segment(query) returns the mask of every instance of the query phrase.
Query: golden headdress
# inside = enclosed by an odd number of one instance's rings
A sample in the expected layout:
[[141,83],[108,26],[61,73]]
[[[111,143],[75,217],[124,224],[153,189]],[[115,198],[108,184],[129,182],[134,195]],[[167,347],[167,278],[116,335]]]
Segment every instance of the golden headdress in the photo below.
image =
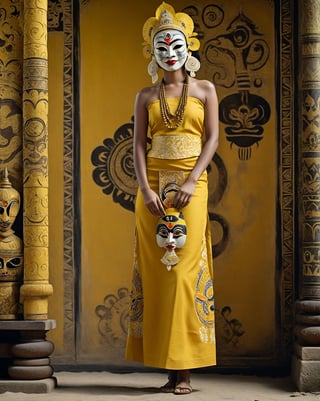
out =
[[185,36],[187,44],[189,50],[194,51],[198,50],[200,46],[199,40],[194,37],[198,34],[193,31],[194,25],[192,18],[188,14],[180,12],[176,14],[173,7],[167,3],[164,2],[157,8],[155,16],[148,18],[143,27],[143,37],[144,41],[143,48],[143,53],[146,58],[149,58],[153,53],[153,40],[156,33],[166,29],[175,29],[181,31]]

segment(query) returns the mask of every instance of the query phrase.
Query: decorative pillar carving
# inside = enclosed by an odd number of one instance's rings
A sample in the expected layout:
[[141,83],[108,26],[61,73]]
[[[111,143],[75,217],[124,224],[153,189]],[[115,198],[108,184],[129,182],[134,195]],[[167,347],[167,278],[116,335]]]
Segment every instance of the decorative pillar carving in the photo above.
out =
[[24,305],[24,319],[39,320],[48,318],[48,298],[54,291],[49,283],[48,230],[48,135],[47,131],[48,115],[48,68],[47,45],[47,0],[24,0],[24,44],[23,131],[23,183],[24,205],[23,221],[24,225],[24,283],[21,288],[21,294]]
[[[48,104],[47,27],[47,0],[1,0],[0,29],[0,171],[5,170],[4,176],[0,182],[0,305],[0,373],[1,383],[9,391],[17,391],[15,379],[24,380],[23,391],[30,392],[46,392],[54,387],[57,381],[52,377],[53,369],[50,365],[50,356],[54,349],[54,344],[46,339],[46,333],[56,327],[55,320],[48,320],[48,298],[52,293],[52,287],[49,283],[48,256],[48,177],[47,126]],[[23,253],[22,242],[11,228],[19,208],[20,201],[19,194],[23,192],[23,241],[26,245]],[[17,304],[19,299],[19,290],[22,273],[22,261],[25,261],[24,283],[20,289],[20,298],[23,302],[25,320],[19,320]],[[39,385],[36,379],[47,379],[45,384],[39,380]],[[8,175],[7,168],[10,172],[10,180]],[[22,228],[22,223],[17,228]]]
[[23,245],[21,239],[17,236],[12,228],[20,208],[20,193],[13,188],[9,179],[6,167],[0,181],[0,271],[0,320],[13,320],[19,317],[19,294],[23,273]]
[[19,294],[22,277],[22,265],[14,267],[15,263],[22,264],[22,241],[15,235],[12,229],[13,224],[17,225],[22,237],[21,218],[16,216],[20,206],[20,194],[22,190],[22,96],[23,44],[23,19],[22,4],[13,0],[2,0],[1,5],[0,30],[1,45],[0,50],[0,176],[1,180],[0,189],[0,205],[1,209],[0,224],[0,319],[18,319],[19,305]]
[[320,365],[320,0],[299,0],[299,62],[299,134],[299,193],[300,197],[299,201],[300,249],[301,249],[299,299],[296,303],[295,348],[295,354],[293,360],[293,377],[300,391],[320,391],[319,375]]
[[23,50],[23,28],[22,23],[23,17],[22,4],[13,0],[1,0],[0,27],[0,38],[1,42],[0,51],[0,153],[0,170],[7,168],[10,174],[10,180],[14,188],[21,194],[22,192],[22,98],[21,94],[22,90]]

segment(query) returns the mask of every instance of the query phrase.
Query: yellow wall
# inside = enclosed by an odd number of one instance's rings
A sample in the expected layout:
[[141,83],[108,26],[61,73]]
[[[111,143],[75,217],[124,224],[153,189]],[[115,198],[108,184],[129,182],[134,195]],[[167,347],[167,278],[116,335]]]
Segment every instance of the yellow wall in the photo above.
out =
[[[130,122],[136,92],[142,87],[151,84],[146,71],[148,61],[142,57],[141,44],[141,29],[145,19],[153,14],[158,2],[150,1],[121,2],[117,4],[96,0],[91,0],[81,13],[81,180],[82,184],[81,213],[83,242],[82,255],[81,323],[80,356],[81,360],[112,361],[113,356],[122,357],[123,349],[102,344],[93,312],[96,305],[103,304],[103,297],[108,294],[117,295],[118,288],[130,286],[134,225],[133,214],[123,209],[95,185],[92,179],[91,152],[107,138],[113,138],[114,133],[122,124]],[[228,172],[228,185],[222,200],[212,211],[221,215],[229,222],[230,234],[227,250],[215,260],[217,308],[221,310],[225,305],[232,308],[231,317],[239,320],[245,333],[236,345],[222,340],[227,325],[219,315],[217,323],[221,339],[220,354],[245,355],[271,355],[275,347],[276,326],[275,319],[275,260],[276,222],[275,217],[277,168],[276,133],[275,117],[273,114],[265,129],[264,138],[259,147],[253,147],[251,160],[239,161],[236,147],[230,148],[230,142],[226,141],[223,124],[221,124],[221,139],[218,153],[222,157]],[[263,33],[271,48],[269,62],[260,74],[264,82],[263,88],[252,91],[266,98],[275,113],[275,100],[273,91],[267,89],[275,86],[273,46],[274,41],[273,22],[273,9],[269,2],[259,1],[259,16],[256,12],[256,3],[234,1],[216,1],[225,11],[224,30],[241,8],[246,16],[259,25],[258,30]],[[218,93],[221,98],[235,90],[217,86]],[[172,3],[178,11],[190,3],[186,1],[176,1]],[[206,73],[211,69],[207,64],[204,68]],[[200,73],[199,78],[209,78]],[[214,187],[214,173],[211,178]]]
[[[141,87],[150,85],[151,80],[147,73],[147,60],[142,57],[142,25],[147,18],[153,15],[160,2],[142,0],[113,2],[98,0],[90,0],[81,7],[80,26],[80,104],[81,134],[80,195],[82,244],[77,244],[81,249],[80,295],[78,293],[79,320],[77,324],[76,358],[79,363],[110,364],[127,364],[123,358],[125,337],[118,320],[125,314],[127,298],[118,290],[130,288],[134,231],[134,214],[113,201],[112,195],[105,195],[92,178],[94,167],[91,161],[92,152],[107,138],[114,140],[114,134],[122,125],[131,122],[135,95]],[[220,215],[227,221],[230,229],[226,250],[215,259],[218,347],[220,361],[229,356],[242,358],[271,357],[275,353],[277,336],[276,316],[276,233],[277,171],[277,121],[275,100],[274,13],[273,2],[262,0],[254,2],[234,0],[216,0],[215,4],[224,9],[224,22],[221,26],[221,32],[242,11],[257,27],[269,45],[270,53],[268,62],[258,73],[264,85],[250,88],[251,92],[262,96],[271,106],[271,118],[265,126],[264,136],[258,147],[253,145],[250,161],[239,160],[236,147],[226,140],[224,124],[220,124],[220,144],[218,152],[226,168],[228,176],[227,186],[220,202],[216,205],[212,202],[219,173],[213,163],[209,176],[210,192],[209,211]],[[50,225],[50,280],[54,287],[54,294],[50,302],[50,316],[57,320],[58,328],[49,335],[55,342],[57,355],[63,353],[64,308],[63,263],[63,75],[63,33],[49,33],[49,97]],[[203,59],[198,78],[212,79],[211,65]],[[237,91],[236,86],[229,88],[217,85],[219,100]],[[100,305],[106,307],[111,317],[100,322],[95,309]],[[238,320],[243,335],[232,337],[232,321]],[[212,223],[214,243],[221,237],[221,227]],[[170,2],[178,11],[191,3],[185,0]],[[208,2],[203,1],[195,2],[201,11]],[[230,313],[223,316],[218,313],[230,306]],[[107,295],[113,296],[105,301]]]
[[[133,213],[113,202],[112,196],[106,196],[92,180],[93,167],[90,160],[93,149],[102,144],[104,138],[113,138],[114,132],[123,124],[132,121],[134,96],[142,82],[136,81],[136,71],[144,67],[140,56],[140,31],[132,32],[131,29],[134,21],[140,18],[139,7],[134,7],[128,12],[126,2],[120,2],[116,8],[114,3],[97,1],[93,1],[81,11],[81,168],[82,196],[81,201],[82,241],[82,267],[81,306],[81,334],[79,359],[96,361],[102,359],[117,357],[117,361],[123,352],[122,348],[101,348],[101,338],[97,332],[98,319],[94,312],[96,306],[102,304],[106,295],[113,294],[118,297],[118,288],[129,286],[133,247],[134,218]],[[132,33],[128,38],[129,28]],[[122,20],[119,25],[119,14]]]
[[[229,327],[217,313],[218,348],[219,355],[242,356],[270,356],[275,352],[276,332],[275,304],[276,298],[276,213],[277,191],[277,139],[275,91],[275,73],[276,69],[274,51],[275,36],[274,27],[274,9],[271,2],[263,1],[253,2],[234,0],[228,2],[215,1],[224,11],[225,21],[221,26],[221,33],[225,32],[229,23],[241,12],[256,25],[256,30],[263,34],[262,38],[267,42],[270,51],[268,63],[257,72],[249,72],[252,84],[255,77],[259,77],[264,84],[260,87],[251,86],[250,92],[262,96],[271,106],[271,116],[269,121],[264,127],[264,136],[258,147],[253,145],[251,158],[247,161],[239,160],[236,147],[226,140],[225,125],[220,123],[220,142],[218,152],[225,164],[228,174],[228,182],[226,190],[219,204],[213,207],[209,201],[209,210],[223,216],[229,223],[230,233],[227,248],[215,261],[215,285],[217,306],[221,311],[224,306],[230,306],[232,310],[229,320],[235,318],[241,322],[244,333],[237,344],[223,340]],[[229,94],[236,92],[236,87],[226,88],[221,85],[216,85],[220,101]],[[200,71],[199,78],[210,79],[210,65],[206,64]],[[215,188],[215,176],[210,181],[211,188]],[[215,226],[213,226],[213,238],[215,238]]]

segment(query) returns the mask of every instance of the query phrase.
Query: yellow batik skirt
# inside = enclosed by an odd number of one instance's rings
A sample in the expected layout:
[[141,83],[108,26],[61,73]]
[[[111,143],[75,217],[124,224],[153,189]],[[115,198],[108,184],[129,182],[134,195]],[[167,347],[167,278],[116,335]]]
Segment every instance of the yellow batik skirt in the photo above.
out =
[[[214,312],[213,272],[210,230],[207,207],[208,192],[207,187],[207,175],[205,171],[198,181],[191,202],[183,210],[187,228],[187,237],[185,245],[176,251],[180,261],[169,271],[161,261],[165,249],[158,246],[156,240],[156,229],[158,218],[150,214],[145,205],[142,194],[138,191],[136,202],[136,235],[132,286],[126,358],[153,367],[178,370],[216,365]],[[151,158],[147,159],[148,180],[152,189],[158,192],[159,184],[159,171],[183,171],[186,178],[195,165],[197,157],[180,160],[172,160]]]

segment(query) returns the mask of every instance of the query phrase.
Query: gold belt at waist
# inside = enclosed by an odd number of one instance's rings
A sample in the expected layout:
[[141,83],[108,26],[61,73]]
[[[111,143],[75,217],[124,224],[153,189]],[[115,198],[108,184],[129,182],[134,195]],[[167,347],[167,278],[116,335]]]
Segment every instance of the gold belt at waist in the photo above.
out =
[[199,137],[185,135],[161,135],[153,137],[152,142],[152,146],[148,153],[148,157],[158,158],[163,159],[181,159],[190,157],[199,156],[201,152],[202,146],[201,138]]

